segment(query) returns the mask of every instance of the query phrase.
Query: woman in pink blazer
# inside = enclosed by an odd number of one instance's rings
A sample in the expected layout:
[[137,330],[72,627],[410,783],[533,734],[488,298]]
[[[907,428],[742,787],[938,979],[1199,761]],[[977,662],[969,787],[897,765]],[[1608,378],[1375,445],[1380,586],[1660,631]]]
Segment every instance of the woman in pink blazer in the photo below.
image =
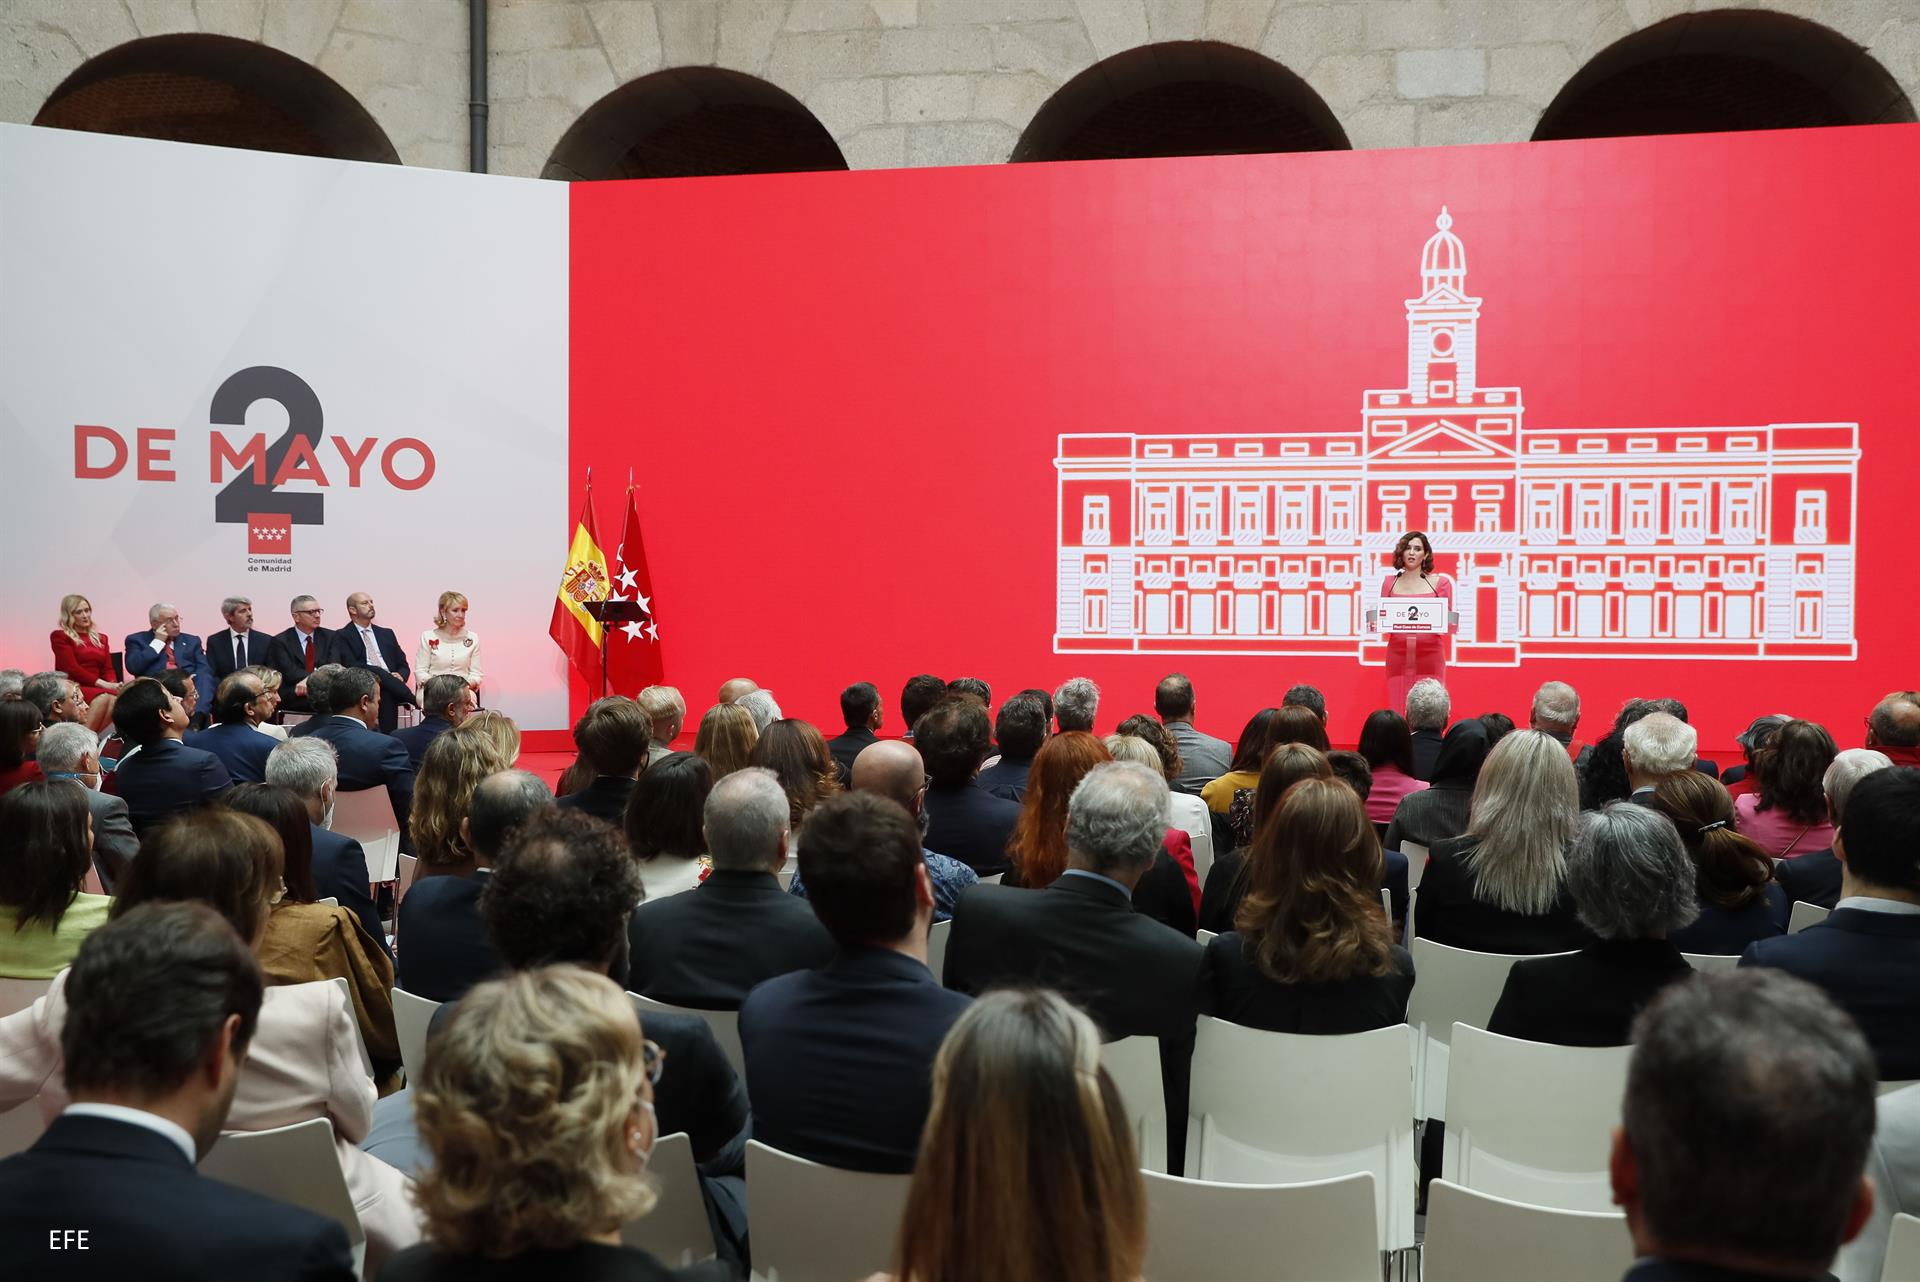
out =
[[[1451,652],[1450,635],[1390,635],[1385,638],[1386,652],[1387,708],[1404,713],[1407,692],[1419,680],[1431,677],[1444,683]],[[1380,597],[1431,597],[1443,600],[1450,615],[1453,610],[1454,584],[1448,575],[1434,573],[1432,546],[1423,532],[1409,530],[1396,544],[1393,559],[1396,572],[1385,577],[1379,591]]]

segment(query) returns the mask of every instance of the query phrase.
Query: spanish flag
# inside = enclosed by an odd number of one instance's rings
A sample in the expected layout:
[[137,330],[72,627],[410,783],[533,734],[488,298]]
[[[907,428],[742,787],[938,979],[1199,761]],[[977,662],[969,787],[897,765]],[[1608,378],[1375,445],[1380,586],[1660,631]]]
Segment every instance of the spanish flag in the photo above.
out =
[[595,532],[589,484],[558,588],[549,633],[596,695],[602,679],[601,657],[602,625],[587,614],[584,605],[607,599],[610,582],[608,566]]

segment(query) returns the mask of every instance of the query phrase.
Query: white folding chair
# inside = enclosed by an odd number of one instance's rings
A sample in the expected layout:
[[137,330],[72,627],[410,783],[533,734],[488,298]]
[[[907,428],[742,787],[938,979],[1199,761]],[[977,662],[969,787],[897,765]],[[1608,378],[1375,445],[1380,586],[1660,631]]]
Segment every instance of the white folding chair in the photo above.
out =
[[658,1200],[648,1214],[621,1227],[623,1244],[645,1250],[671,1269],[679,1269],[715,1256],[716,1250],[688,1134],[682,1131],[658,1138],[648,1156],[647,1171]]
[[441,1003],[420,997],[396,987],[391,992],[394,1017],[402,1062],[409,1085],[416,1083],[424,1066],[426,1045],[431,1021]]
[[1196,940],[1203,947],[1213,939],[1217,937],[1217,932],[1210,931],[1203,929],[1198,929],[1196,932]]
[[1214,855],[1211,811],[1200,797],[1174,792],[1170,796],[1169,825],[1188,834],[1196,871],[1200,884],[1204,886]]
[[1427,847],[1421,843],[1403,841],[1400,848],[1401,852],[1408,859],[1408,887],[1410,892],[1417,890],[1423,875],[1429,852]]
[[1409,1031],[1403,1025],[1343,1036],[1294,1035],[1250,1029],[1211,1017],[1200,1017],[1192,1061],[1186,1171],[1204,1180],[1240,1183],[1301,1183],[1368,1171],[1375,1176],[1380,1251],[1404,1250],[1415,1245],[1414,1205],[1416,1185]]
[[847,1171],[810,1162],[751,1140],[747,1141],[746,1172],[752,1228],[753,1277],[768,1282],[840,1282],[867,1277],[890,1267],[896,1230],[905,1207],[910,1177]]
[[1887,1095],[1920,1083],[1920,1079],[1909,1079],[1905,1080],[1883,1080],[1878,1083],[1876,1089],[1876,1095]]
[[1830,910],[1804,901],[1796,901],[1791,905],[1788,934],[1798,933],[1812,925],[1825,920],[1830,914]]
[[1384,912],[1389,923],[1392,924],[1393,914],[1390,889],[1382,888],[1380,896]]
[[727,1059],[744,1085],[745,1079],[744,1056],[739,1037],[737,1011],[705,1010],[675,1006],[629,992],[644,1030],[647,1017],[650,1012],[697,1016],[707,1022]]
[[416,856],[399,853],[396,896],[403,896],[416,878],[419,860]]
[[1147,1195],[1148,1251],[1143,1274],[1155,1282],[1218,1282],[1255,1278],[1263,1282],[1381,1282],[1374,1178],[1366,1172],[1315,1182],[1274,1185],[1229,1184],[1182,1179],[1150,1170],[1143,1172]]
[[933,923],[929,930],[927,943],[928,967],[935,982],[943,982],[945,957],[950,936],[952,923],[950,919]]
[[336,792],[332,830],[359,842],[365,853],[370,882],[375,884],[396,880],[400,842],[400,830],[387,789],[382,786],[361,790]]
[[1739,954],[1706,954],[1682,953],[1685,960],[1697,971],[1705,973],[1714,973],[1734,970],[1738,966]]
[[1448,1050],[1453,1025],[1458,1022],[1484,1029],[1503,989],[1511,966],[1521,957],[1452,948],[1423,938],[1414,938],[1410,946],[1417,978],[1409,1003],[1408,1022],[1414,1029],[1414,1061],[1416,1092],[1416,1116],[1429,1120],[1443,1117],[1447,1092]]
[[357,1272],[364,1264],[365,1236],[341,1167],[332,1126],[326,1118],[315,1118],[292,1125],[256,1132],[225,1132],[198,1164],[202,1174],[338,1221],[346,1229]]
[[1467,1189],[1443,1179],[1430,1183],[1421,1282],[1611,1282],[1617,1282],[1634,1261],[1634,1247],[1622,1213],[1547,1209]]
[[1168,1132],[1159,1038],[1149,1036],[1132,1036],[1103,1044],[1101,1051],[1101,1061],[1125,1104],[1137,1147],[1140,1165],[1151,1172],[1168,1170]]
[[1004,873],[997,873],[990,876],[979,877],[980,884],[987,884],[998,885],[1002,884]]
[[338,898],[335,896],[327,896],[314,900],[316,905],[332,908],[338,906]]
[[352,990],[347,979],[343,977],[335,977],[328,981],[339,989],[346,999],[347,1009],[350,1015],[354,1015],[355,1043],[363,1070],[369,1079],[373,1079],[374,1072],[372,1063],[357,1016],[357,1009],[354,1004]]
[[1881,1277],[1882,1282],[1909,1282],[1920,1277],[1920,1219],[1908,1213],[1897,1213],[1892,1219],[1884,1268]]
[[1631,1047],[1568,1047],[1513,1039],[1456,1022],[1453,1026],[1445,1114],[1446,1142],[1441,1176],[1461,1187],[1533,1205],[1572,1211],[1610,1211],[1613,1204],[1608,1169],[1612,1132],[1619,1123]]
[[0,1016],[9,1015],[30,1007],[50,990],[52,980],[7,979],[0,979]]

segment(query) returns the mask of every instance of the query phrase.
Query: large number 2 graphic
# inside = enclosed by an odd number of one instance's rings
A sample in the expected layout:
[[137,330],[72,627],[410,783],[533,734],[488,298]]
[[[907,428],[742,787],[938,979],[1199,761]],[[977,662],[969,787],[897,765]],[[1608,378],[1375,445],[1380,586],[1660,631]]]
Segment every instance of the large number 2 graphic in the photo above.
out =
[[[297,436],[305,438],[310,452],[315,456],[323,439],[323,411],[317,396],[305,381],[287,369],[265,365],[242,369],[231,376],[213,393],[208,418],[213,425],[244,426],[249,409],[263,399],[280,404],[288,414],[288,429],[266,450],[264,472],[269,479],[277,475]],[[252,513],[287,513],[294,524],[323,525],[325,495],[314,493],[283,493],[269,480],[262,484],[251,467],[236,475],[216,496],[215,523],[246,523]]]

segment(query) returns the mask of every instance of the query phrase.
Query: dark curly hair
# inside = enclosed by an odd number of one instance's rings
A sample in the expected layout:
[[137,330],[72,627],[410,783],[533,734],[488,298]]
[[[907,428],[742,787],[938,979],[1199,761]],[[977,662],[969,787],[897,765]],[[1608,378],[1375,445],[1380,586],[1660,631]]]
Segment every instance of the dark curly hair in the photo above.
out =
[[515,971],[558,962],[603,968],[624,950],[629,918],[644,894],[638,869],[623,834],[602,821],[576,810],[555,807],[535,811],[513,832],[499,854],[479,901],[479,912],[491,941],[507,967]]
[[1395,545],[1392,561],[1392,567],[1396,573],[1402,571],[1404,554],[1414,539],[1419,539],[1426,550],[1420,569],[1424,573],[1429,574],[1433,573],[1433,543],[1423,531],[1411,530],[1403,534]]

